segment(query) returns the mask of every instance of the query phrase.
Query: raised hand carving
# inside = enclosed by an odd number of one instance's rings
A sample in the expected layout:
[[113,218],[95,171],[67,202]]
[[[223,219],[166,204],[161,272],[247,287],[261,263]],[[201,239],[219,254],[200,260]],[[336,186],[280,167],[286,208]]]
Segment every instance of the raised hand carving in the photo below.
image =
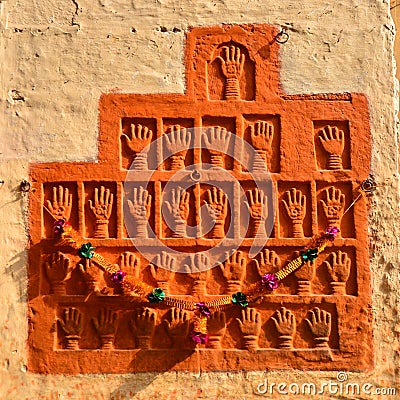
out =
[[114,343],[118,320],[118,314],[109,309],[102,309],[99,313],[97,318],[92,319],[94,325],[100,337],[101,344],[100,349],[105,350],[109,350],[114,349]]
[[276,311],[275,316],[271,318],[275,323],[276,329],[279,335],[279,343],[278,347],[282,349],[293,349],[293,341],[296,330],[296,322],[295,315],[289,310],[282,306],[281,309]]
[[152,196],[141,186],[138,188],[134,188],[133,193],[132,200],[128,200],[128,205],[129,211],[131,216],[135,222],[136,228],[136,238],[148,238],[147,222],[150,215],[150,211],[151,203]]
[[174,271],[176,267],[176,258],[167,253],[168,252],[163,251],[162,253],[157,255],[155,265],[151,264],[150,267],[150,271],[153,278],[157,283],[157,287],[163,289],[165,293],[169,293],[169,282],[173,279]]
[[66,349],[73,350],[79,349],[79,341],[82,330],[82,315],[80,311],[75,308],[71,307],[64,309],[63,318],[58,320],[61,327],[65,334]]
[[328,341],[331,330],[331,313],[327,312],[316,307],[310,313],[310,319],[306,319],[314,339],[314,347],[322,349],[329,349]]
[[333,126],[327,125],[319,131],[319,138],[324,149],[329,155],[327,169],[333,170],[342,169],[342,156],[344,149],[345,141],[344,136],[344,132],[337,127]]
[[[325,189],[324,191],[326,199],[326,203],[324,200],[320,200],[323,208],[324,212],[329,224],[340,228],[341,220],[343,216],[345,204],[345,195],[338,189],[332,186]],[[340,237],[340,230],[337,235]]]
[[89,206],[91,210],[93,215],[96,219],[96,229],[94,235],[95,238],[99,238],[103,239],[109,237],[109,231],[108,229],[109,219],[111,215],[114,195],[110,191],[110,190],[101,185],[100,190],[100,197],[99,194],[99,189],[95,187],[94,196],[94,206],[92,200],[89,200]]
[[264,249],[261,253],[260,251],[259,259],[253,259],[256,265],[256,269],[258,274],[260,278],[264,275],[268,273],[272,273],[276,272],[280,269],[281,265],[281,261],[278,255],[274,250]]
[[137,170],[148,170],[147,152],[143,151],[151,142],[153,134],[152,130],[147,127],[140,124],[131,124],[131,132],[132,140],[126,134],[122,134],[121,137],[124,137],[127,145],[135,158],[133,162],[132,169]]
[[329,256],[332,262],[325,261],[324,264],[331,279],[331,282],[330,282],[332,294],[345,295],[346,293],[346,283],[348,279],[350,274],[351,262],[350,258],[346,252],[339,251],[337,252],[332,252]]
[[240,87],[239,83],[241,75],[242,75],[245,61],[245,55],[241,53],[240,48],[233,45],[223,47],[224,54],[224,58],[220,56],[216,57],[221,61],[221,66],[222,72],[226,79],[225,88],[225,100],[240,100]]
[[169,336],[171,338],[173,347],[176,348],[182,348],[183,343],[187,340],[189,329],[189,315],[188,311],[175,308],[171,308],[170,320],[164,320],[165,325]]
[[189,148],[191,140],[191,132],[185,128],[178,125],[173,125],[168,128],[167,135],[164,136],[164,144],[169,155],[171,155],[171,161],[170,170],[177,170],[186,168],[184,163],[188,148]]
[[137,347],[144,349],[151,349],[151,341],[154,331],[156,325],[157,317],[157,312],[153,309],[147,307],[142,309],[134,311],[133,317],[130,323],[132,331],[136,335],[137,339]]
[[100,293],[100,281],[102,278],[104,273],[101,269],[94,265],[91,259],[85,259],[85,262],[78,265],[81,273],[85,281],[87,288],[88,293],[93,293],[91,292]]
[[223,158],[227,153],[229,145],[229,141],[230,135],[226,128],[218,126],[208,128],[207,133],[203,133],[203,138],[205,145],[211,156],[211,164],[216,168],[224,168],[224,162]]
[[274,133],[274,127],[272,123],[268,121],[258,121],[254,124],[250,125],[250,133],[251,143],[256,150],[259,157],[255,157],[253,161],[253,172],[264,171],[272,155],[272,144]]
[[47,200],[47,204],[48,208],[53,216],[58,220],[62,220],[69,221],[71,213],[72,205],[72,194],[69,193],[69,189],[59,185],[58,188],[58,193],[57,191],[57,187],[53,187],[53,194],[52,201]]
[[[224,264],[220,264],[220,268],[222,272],[223,276],[227,282],[227,293],[232,294],[241,291],[242,285],[246,275],[246,259],[243,255],[242,251],[237,251],[232,254],[225,260]],[[228,257],[229,253],[226,254]]]
[[[311,262],[312,261],[305,261],[301,267],[294,272],[294,274],[297,279],[297,295],[310,295],[312,291],[311,288],[311,282],[315,279],[316,269],[315,261]],[[296,258],[300,256],[300,252],[295,252],[295,256]]]
[[217,189],[215,186],[211,189],[207,190],[208,203],[205,202],[208,212],[210,216],[213,221],[214,225],[211,231],[211,238],[223,238],[225,235],[224,227],[225,223],[225,219],[227,215],[227,203],[228,199],[224,192],[220,189]]
[[260,334],[261,330],[261,316],[259,312],[254,308],[247,307],[247,308],[242,310],[241,318],[236,318],[239,324],[239,328],[243,337],[244,343],[244,348],[248,350],[254,350],[258,349],[258,338]]
[[184,266],[184,271],[189,274],[190,278],[194,279],[193,288],[193,295],[206,295],[206,289],[207,279],[211,265],[209,258],[206,254],[202,253],[196,253],[190,255],[190,265],[186,264]]
[[268,200],[267,196],[265,196],[263,191],[256,188],[255,189],[246,191],[250,202],[244,201],[249,211],[251,219],[250,224],[250,235],[255,238],[258,235],[266,235],[265,226],[265,222],[268,216]]
[[52,253],[44,264],[45,272],[50,284],[50,294],[62,295],[66,295],[66,280],[70,278],[73,268],[70,263],[70,259],[62,253],[58,251],[57,253]]
[[[135,253],[127,251],[121,254],[120,259],[120,270],[124,271],[130,275],[135,279],[140,279],[140,274],[141,262],[139,257]],[[114,293],[119,293],[119,294],[123,293],[125,295],[129,295],[129,293],[125,291],[128,290],[122,286],[114,289]]]
[[285,192],[286,197],[288,201],[282,199],[282,203],[284,204],[287,214],[292,222],[292,237],[297,238],[304,238],[303,222],[306,212],[306,197],[302,194],[301,190],[293,188],[290,190]]
[[165,201],[168,211],[173,218],[174,226],[173,230],[172,237],[186,237],[187,235],[186,230],[187,220],[189,216],[189,193],[181,187],[171,189],[171,202]]
[[217,311],[212,313],[208,320],[208,332],[209,336],[208,343],[207,347],[215,349],[222,349],[222,340],[225,334],[226,330],[226,316],[224,312],[221,311]]

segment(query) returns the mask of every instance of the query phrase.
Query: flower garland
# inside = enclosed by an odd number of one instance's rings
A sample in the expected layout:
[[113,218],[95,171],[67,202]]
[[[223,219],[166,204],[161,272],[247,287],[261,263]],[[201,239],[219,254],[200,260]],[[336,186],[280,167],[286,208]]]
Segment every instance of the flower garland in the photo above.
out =
[[119,284],[133,295],[146,298],[149,302],[154,304],[163,303],[169,306],[196,312],[191,337],[194,342],[204,344],[208,341],[207,320],[213,311],[221,310],[232,305],[237,305],[241,307],[246,307],[262,295],[269,294],[279,286],[279,282],[300,268],[307,262],[314,262],[320,253],[323,252],[328,243],[333,242],[339,232],[339,228],[335,226],[329,226],[325,231],[314,238],[306,249],[300,253],[300,256],[290,262],[276,273],[268,273],[262,276],[260,280],[249,287],[246,293],[238,292],[230,296],[226,296],[207,302],[197,302],[179,299],[169,296],[160,288],[155,288],[133,277],[109,262],[97,252],[90,242],[85,242],[71,226],[69,222],[64,220],[57,220],[54,224],[54,233],[60,236],[60,245],[69,246],[76,250],[81,258],[91,259],[110,276],[112,281]]

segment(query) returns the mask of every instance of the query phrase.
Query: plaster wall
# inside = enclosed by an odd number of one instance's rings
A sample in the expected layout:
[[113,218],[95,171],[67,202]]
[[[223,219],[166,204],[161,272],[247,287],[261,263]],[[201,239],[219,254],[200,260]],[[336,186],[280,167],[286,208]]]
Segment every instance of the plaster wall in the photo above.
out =
[[[169,0],[145,1],[78,0],[34,1],[10,0],[0,2],[0,92],[0,179],[5,181],[0,188],[0,310],[0,397],[6,399],[130,399],[164,398],[169,399],[239,399],[262,398],[262,393],[257,393],[257,386],[267,379],[269,383],[313,382],[318,385],[331,379],[336,380],[337,372],[280,371],[245,373],[174,373],[123,375],[47,376],[31,374],[26,368],[26,340],[29,327],[26,315],[26,273],[28,237],[26,212],[28,197],[19,192],[19,182],[28,176],[28,163],[42,161],[93,161],[97,158],[98,103],[101,93],[112,91],[127,93],[183,93],[185,88],[183,57],[184,35],[189,26],[204,26],[225,23],[269,23],[285,27],[291,38],[281,49],[283,89],[289,93],[354,92],[366,93],[369,101],[373,143],[371,173],[379,186],[371,201],[369,224],[371,268],[373,275],[373,323],[375,346],[375,367],[371,373],[349,373],[347,382],[369,383],[377,387],[395,387],[398,374],[400,321],[398,314],[400,306],[397,293],[400,288],[398,240],[399,216],[398,143],[396,121],[398,109],[393,54],[395,30],[387,1],[306,1],[290,2],[218,0],[204,2]],[[313,398],[332,398],[326,393]],[[358,398],[372,398],[365,393]],[[275,391],[277,399],[283,397]],[[350,394],[343,398],[355,398]]]

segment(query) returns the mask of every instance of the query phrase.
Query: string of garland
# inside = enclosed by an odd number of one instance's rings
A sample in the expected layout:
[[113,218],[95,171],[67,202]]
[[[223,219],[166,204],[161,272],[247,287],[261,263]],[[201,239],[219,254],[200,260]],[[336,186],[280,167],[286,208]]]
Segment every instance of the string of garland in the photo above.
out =
[[280,282],[307,262],[314,262],[320,253],[323,252],[328,243],[333,241],[339,232],[339,228],[335,226],[329,226],[325,231],[314,238],[306,249],[300,253],[300,256],[291,261],[284,267],[275,273],[268,273],[262,276],[261,280],[249,287],[246,293],[238,292],[230,296],[226,296],[207,302],[196,302],[174,298],[166,295],[162,289],[153,287],[133,277],[109,262],[97,252],[90,242],[85,242],[71,226],[68,221],[58,220],[54,224],[54,232],[60,236],[60,245],[69,246],[76,250],[81,258],[91,259],[110,276],[112,281],[121,285],[131,295],[147,298],[149,302],[154,304],[163,303],[170,307],[174,307],[195,312],[195,317],[193,323],[192,340],[197,343],[206,343],[208,338],[207,327],[207,320],[212,311],[220,310],[235,304],[241,307],[247,307],[249,303],[254,301],[261,296],[270,293],[278,287]]

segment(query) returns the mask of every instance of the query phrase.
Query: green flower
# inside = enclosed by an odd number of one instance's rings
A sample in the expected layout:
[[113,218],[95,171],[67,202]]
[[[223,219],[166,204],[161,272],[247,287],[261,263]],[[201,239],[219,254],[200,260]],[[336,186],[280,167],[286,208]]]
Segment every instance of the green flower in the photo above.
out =
[[232,303],[237,304],[243,307],[247,307],[248,305],[247,297],[244,293],[240,292],[238,292],[232,295]]
[[315,249],[309,249],[305,251],[301,252],[301,257],[304,262],[311,261],[309,262],[313,262],[318,256],[318,249],[314,248]]
[[93,257],[94,252],[96,248],[94,246],[93,248],[90,242],[82,245],[80,249],[78,251],[79,256],[82,258],[87,258],[89,259]]
[[155,288],[152,292],[148,297],[148,300],[152,303],[159,303],[163,301],[165,297],[166,296],[164,291],[160,288]]

